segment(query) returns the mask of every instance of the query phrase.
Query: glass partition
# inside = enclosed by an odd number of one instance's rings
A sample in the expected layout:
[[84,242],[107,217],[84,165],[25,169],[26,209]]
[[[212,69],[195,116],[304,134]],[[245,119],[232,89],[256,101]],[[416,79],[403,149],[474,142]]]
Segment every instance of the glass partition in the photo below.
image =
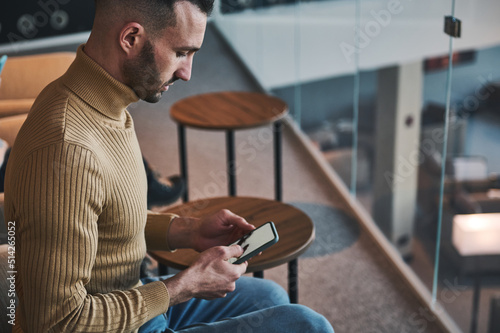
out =
[[[500,234],[497,227],[500,222],[500,203],[498,195],[500,163],[491,148],[500,142],[498,136],[493,133],[498,131],[500,124],[498,99],[495,95],[500,77],[500,50],[498,38],[491,35],[490,29],[497,29],[493,13],[499,13],[498,3],[483,1],[476,3],[453,1],[450,10],[445,14],[461,19],[463,28],[459,38],[448,38],[449,57],[434,57],[426,61],[425,93],[424,100],[428,102],[425,110],[426,136],[437,121],[431,117],[431,109],[445,107],[445,120],[442,131],[444,138],[442,146],[440,183],[437,216],[432,220],[437,222],[435,264],[433,282],[433,299],[437,308],[441,307],[449,313],[464,332],[491,332],[499,329],[493,321],[499,316],[492,311],[498,302],[500,267],[499,254]],[[440,103],[435,92],[446,91],[446,99]],[[445,89],[437,85],[438,80],[447,83]],[[420,225],[424,225],[427,221],[420,219]],[[457,25],[449,19],[449,26]]]
[[[467,246],[474,243],[470,229],[493,228],[489,234],[498,236],[500,204],[500,156],[497,152],[500,139],[500,44],[498,16],[500,4],[492,0],[465,1],[355,0],[305,1],[253,0],[220,0],[214,19],[216,26],[265,91],[282,98],[289,104],[293,120],[302,130],[362,208],[368,213],[389,242],[429,293],[431,305],[436,313],[448,314],[462,331],[487,332],[490,319],[490,309],[500,289],[500,251],[494,240],[488,250],[469,250]],[[459,222],[472,214],[476,221]],[[485,243],[490,238],[483,236],[477,243]],[[467,245],[459,244],[465,239]]]

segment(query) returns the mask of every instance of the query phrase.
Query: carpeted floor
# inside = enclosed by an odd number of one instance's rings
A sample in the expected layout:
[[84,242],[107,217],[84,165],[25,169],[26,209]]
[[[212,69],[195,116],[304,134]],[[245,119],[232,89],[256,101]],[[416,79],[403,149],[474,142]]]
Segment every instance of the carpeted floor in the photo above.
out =
[[[318,232],[317,241],[299,261],[299,302],[310,307],[326,316],[337,332],[442,332],[425,309],[371,238],[352,217],[338,191],[332,187],[318,167],[304,150],[291,130],[285,127],[283,145],[283,199],[308,213],[314,221]],[[213,28],[209,27],[203,48],[195,57],[191,82],[177,82],[158,104],[137,103],[130,108],[143,153],[153,166],[164,176],[179,173],[176,125],[169,119],[168,108],[176,101],[187,96],[211,91],[232,90],[259,91],[258,87],[234,57],[231,51],[218,37]],[[191,199],[227,195],[227,188],[225,173],[225,135],[221,132],[187,129],[189,186]],[[264,127],[259,129],[238,131],[236,137],[238,195],[273,198],[274,192],[271,128]],[[271,279],[286,287],[287,266],[283,265],[265,272],[265,278]],[[243,142],[255,152],[238,158],[238,148]]]

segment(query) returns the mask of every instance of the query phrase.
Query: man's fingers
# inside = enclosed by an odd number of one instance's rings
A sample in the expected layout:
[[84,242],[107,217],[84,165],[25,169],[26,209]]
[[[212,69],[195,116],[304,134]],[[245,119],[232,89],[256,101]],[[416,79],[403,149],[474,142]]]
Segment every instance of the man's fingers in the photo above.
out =
[[[233,245],[229,247],[230,258],[237,258],[241,256],[244,252],[244,251],[241,246],[237,245]],[[240,269],[240,275],[244,274],[246,271],[248,264],[248,262],[246,261],[240,264],[234,264],[233,263],[234,267],[239,267]]]
[[245,274],[248,266],[248,261],[246,261],[240,264],[234,265],[234,266],[239,268],[239,272],[240,276],[244,274],[244,272]]
[[247,222],[244,218],[240,216],[235,214],[229,210],[225,209],[223,213],[227,215],[227,220],[230,224],[245,230],[251,231],[251,230],[255,229],[255,226]]
[[236,258],[240,257],[243,253],[244,252],[241,246],[239,245],[232,245],[228,247],[228,252],[229,258],[226,259],[235,258]]

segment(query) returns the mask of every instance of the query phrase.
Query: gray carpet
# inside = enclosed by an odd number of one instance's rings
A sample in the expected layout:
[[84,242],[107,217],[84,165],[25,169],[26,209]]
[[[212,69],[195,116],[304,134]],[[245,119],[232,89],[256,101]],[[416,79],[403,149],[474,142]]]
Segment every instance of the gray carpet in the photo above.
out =
[[358,240],[360,233],[359,223],[351,216],[341,209],[321,204],[296,202],[288,202],[293,206],[300,209],[310,217],[314,224],[316,237],[314,242],[302,256],[304,258],[319,257],[334,253],[339,252],[353,245]]

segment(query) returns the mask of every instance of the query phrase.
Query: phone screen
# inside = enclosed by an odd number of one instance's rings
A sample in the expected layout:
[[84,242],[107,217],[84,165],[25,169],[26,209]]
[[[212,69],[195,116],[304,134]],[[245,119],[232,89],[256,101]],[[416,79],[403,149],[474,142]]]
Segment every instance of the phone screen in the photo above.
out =
[[230,245],[236,244],[241,246],[244,251],[242,255],[238,258],[233,258],[229,259],[229,262],[234,263],[241,263],[249,259],[278,241],[278,235],[274,226],[274,223],[268,222],[244,236],[234,243]]

